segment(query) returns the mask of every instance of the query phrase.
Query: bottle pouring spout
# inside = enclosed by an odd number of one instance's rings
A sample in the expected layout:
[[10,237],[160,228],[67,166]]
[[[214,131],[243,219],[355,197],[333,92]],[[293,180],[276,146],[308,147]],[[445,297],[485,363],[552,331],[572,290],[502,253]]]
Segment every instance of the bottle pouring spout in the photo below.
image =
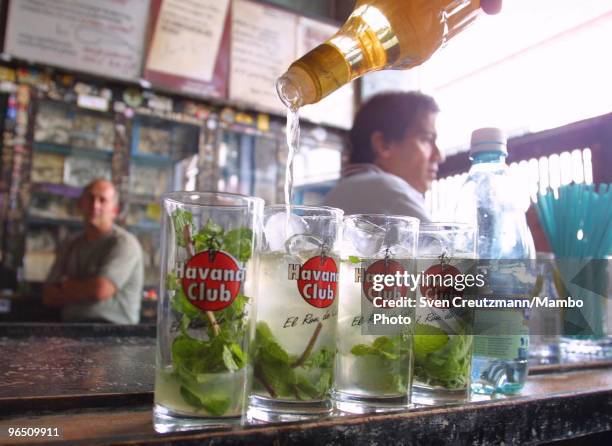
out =
[[311,103],[316,102],[316,89],[312,80],[305,71],[292,65],[276,82],[276,88],[278,96],[286,107],[292,111],[296,110],[302,106]]

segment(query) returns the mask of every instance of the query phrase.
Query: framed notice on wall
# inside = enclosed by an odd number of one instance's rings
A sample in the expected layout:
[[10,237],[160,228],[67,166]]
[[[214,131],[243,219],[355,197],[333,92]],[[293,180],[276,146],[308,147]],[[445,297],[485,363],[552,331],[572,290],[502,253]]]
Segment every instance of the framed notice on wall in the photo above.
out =
[[145,66],[145,78],[155,85],[162,86],[177,91],[202,96],[221,98],[226,97],[229,62],[230,19],[229,14],[230,0],[152,0],[151,9],[151,41]]
[[134,80],[140,77],[144,42],[149,4],[149,0],[100,1],[96,0],[19,0],[10,2],[5,43],[5,51],[13,56],[41,63],[128,80]]
[[297,16],[273,7],[245,0],[234,0],[232,10],[232,34],[229,96],[232,100],[275,112],[284,112],[285,108],[276,93],[275,84],[277,78],[283,74],[295,58],[295,41]]
[[[321,100],[319,103],[303,107],[300,111],[300,117],[304,118],[315,123],[322,123],[346,129],[350,128],[352,125],[354,101],[354,90],[353,83],[349,83]],[[304,17],[300,17],[298,21],[297,30],[297,39],[296,43],[297,51],[297,58],[302,56],[329,38],[336,33],[337,27],[330,25]]]

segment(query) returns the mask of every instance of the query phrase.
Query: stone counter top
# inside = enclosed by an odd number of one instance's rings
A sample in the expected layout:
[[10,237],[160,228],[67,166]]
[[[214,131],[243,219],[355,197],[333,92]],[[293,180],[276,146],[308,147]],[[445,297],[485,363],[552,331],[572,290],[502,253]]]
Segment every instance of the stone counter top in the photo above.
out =
[[509,398],[478,397],[468,404],[442,407],[422,407],[400,413],[366,416],[337,416],[315,422],[245,427],[239,430],[162,435],[153,432],[151,418],[155,347],[155,327],[30,325],[0,327],[0,444],[23,441],[32,445],[44,439],[6,438],[8,427],[27,427],[58,426],[62,433],[61,437],[43,440],[67,444],[185,444],[352,444],[497,444],[502,441],[508,444],[557,440],[612,430],[612,364],[608,362],[553,365],[533,368],[522,396]]

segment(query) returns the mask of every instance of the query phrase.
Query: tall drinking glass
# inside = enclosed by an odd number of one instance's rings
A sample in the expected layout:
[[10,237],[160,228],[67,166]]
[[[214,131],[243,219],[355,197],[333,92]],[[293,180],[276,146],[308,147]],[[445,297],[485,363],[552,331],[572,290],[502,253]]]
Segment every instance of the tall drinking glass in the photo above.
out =
[[[334,405],[340,410],[353,413],[381,412],[405,409],[410,405],[410,390],[412,375],[411,328],[414,317],[414,305],[410,306],[405,298],[414,298],[414,288],[406,284],[404,273],[413,274],[414,270],[419,220],[411,217],[376,215],[352,215],[344,218],[342,257],[340,269],[340,285],[336,366],[333,394]],[[401,279],[390,286],[382,286],[380,277],[396,275]]]
[[[529,310],[529,353],[530,359],[544,364],[555,363],[560,360],[559,344],[562,324],[562,308],[548,308],[539,306]],[[560,276],[555,266],[554,254],[547,252],[537,252],[536,277],[536,282],[531,296],[537,296],[556,301],[560,298],[555,282],[559,282]]]
[[247,360],[250,331],[252,326],[250,314],[256,289],[257,269],[256,247],[261,243],[261,226],[263,211],[263,199],[230,194],[207,192],[173,192],[163,196],[161,288],[158,310],[154,419],[155,430],[159,432],[180,431],[208,427],[226,426],[238,423],[245,404],[247,382],[252,372]]
[[466,290],[462,276],[474,271],[476,252],[476,231],[473,225],[450,223],[430,223],[421,225],[419,229],[417,272],[421,273],[421,282],[417,292],[418,301],[416,322],[413,341],[414,363],[414,377],[412,393],[412,402],[420,404],[441,404],[465,401],[469,395],[473,332],[473,308],[458,308],[452,304],[455,297],[463,297]]
[[250,421],[287,421],[314,418],[329,414],[332,408],[329,396],[334,367],[336,335],[339,252],[342,211],[333,207],[281,206],[267,207],[264,212],[264,244],[260,258],[259,288],[257,296],[257,322],[251,350],[254,373],[248,416]]

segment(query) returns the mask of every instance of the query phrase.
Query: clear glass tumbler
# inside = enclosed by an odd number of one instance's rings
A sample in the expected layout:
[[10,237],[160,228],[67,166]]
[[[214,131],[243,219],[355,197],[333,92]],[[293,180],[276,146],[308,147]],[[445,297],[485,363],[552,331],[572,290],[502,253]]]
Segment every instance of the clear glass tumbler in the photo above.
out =
[[336,335],[339,253],[342,211],[334,208],[280,205],[267,207],[264,212],[264,243],[260,257],[259,289],[257,295],[256,328],[251,347],[251,354],[254,372],[248,415],[249,421],[289,421],[313,418],[328,415],[332,408],[329,395],[333,377],[336,342]]
[[[353,413],[371,413],[406,409],[410,404],[410,390],[413,370],[411,329],[414,318],[414,305],[401,306],[407,302],[405,298],[414,298],[414,287],[405,284],[404,273],[412,275],[414,271],[419,220],[412,217],[376,215],[351,215],[344,218],[342,257],[340,271],[340,284],[336,370],[332,396],[337,410]],[[379,276],[400,275],[400,280],[389,286],[383,286]],[[405,323],[398,322],[397,315],[408,316],[402,319]]]
[[[562,313],[561,308],[538,307],[531,308],[529,316],[529,350],[530,362],[540,364],[548,364],[560,362],[560,354],[559,345],[562,323]],[[560,280],[559,274],[555,266],[554,254],[547,252],[537,252],[536,281],[532,295],[556,301],[560,299],[555,283]]]
[[158,309],[154,421],[154,427],[159,433],[239,424],[245,405],[246,391],[252,371],[247,361],[249,340],[252,329],[251,316],[257,281],[257,248],[261,242],[261,228],[264,204],[262,199],[237,195],[211,192],[173,192],[163,196],[161,287]]
[[562,359],[567,362],[596,360],[612,358],[612,322],[608,318],[609,313],[612,282],[612,267],[610,261],[612,257],[593,258],[582,257],[560,258],[555,260],[560,272],[560,287],[562,291],[562,298],[569,301],[571,296],[576,303],[563,309],[563,313],[560,344]]
[[[420,225],[417,256],[417,272],[421,274],[421,280],[417,292],[416,323],[414,327],[413,347],[414,357],[414,376],[411,402],[424,405],[444,404],[464,401],[469,398],[471,362],[473,343],[473,308],[462,309],[452,305],[454,297],[462,297],[466,289],[454,276],[468,274],[474,269],[476,253],[476,231],[473,225],[454,223],[429,223]],[[441,308],[435,304],[445,302],[449,308]]]

